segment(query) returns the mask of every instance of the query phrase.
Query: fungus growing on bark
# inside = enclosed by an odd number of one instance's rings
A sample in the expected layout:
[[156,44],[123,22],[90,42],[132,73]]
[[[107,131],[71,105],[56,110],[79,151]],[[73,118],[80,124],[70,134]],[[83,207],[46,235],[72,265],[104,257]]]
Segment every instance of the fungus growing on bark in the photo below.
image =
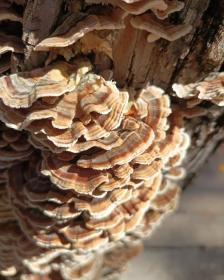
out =
[[176,95],[181,98],[186,99],[190,101],[194,100],[198,101],[196,105],[203,101],[210,101],[215,104],[219,106],[224,106],[224,73],[222,72],[220,73],[211,73],[208,77],[201,81],[196,82],[198,83],[193,83],[185,85],[179,84],[175,84],[173,85],[173,89]]
[[[23,280],[46,279],[99,279],[120,271],[129,259],[141,250],[140,240],[151,234],[164,217],[175,208],[180,193],[179,182],[186,175],[182,164],[191,140],[184,127],[183,118],[204,113],[203,109],[188,110],[187,105],[181,112],[173,105],[167,92],[146,82],[143,87],[132,87],[129,79],[125,75],[132,62],[133,49],[138,38],[145,42],[152,43],[160,38],[170,41],[177,40],[190,32],[191,28],[188,24],[172,24],[169,15],[182,9],[184,3],[174,0],[147,0],[131,1],[114,0],[108,1],[89,0],[84,3],[79,3],[49,29],[49,35],[45,34],[36,45],[27,45],[24,31],[23,40],[14,34],[0,34],[0,71],[5,74],[0,77],[0,182],[2,188],[0,194],[0,274],[7,277],[18,277]],[[216,104],[223,105],[222,93],[223,76],[220,74],[215,77],[198,83],[184,86],[175,84],[173,87],[178,97],[189,99],[193,104],[200,103],[195,99],[210,100]],[[12,21],[20,25],[24,22],[21,15],[25,0],[0,2],[0,21]],[[13,71],[11,53],[25,54],[27,59],[40,56],[42,60],[37,67],[23,65],[24,71]],[[15,5],[20,5],[20,14],[16,13],[12,10]]]
[[[58,63],[28,72],[0,77],[1,109],[2,119],[7,125],[19,131],[2,128],[2,153],[4,153],[4,145],[8,145],[17,151],[14,156],[7,152],[4,159],[11,156],[8,171],[7,189],[15,220],[25,237],[32,241],[34,247],[47,252],[63,250],[68,253],[73,250],[74,258],[78,252],[94,255],[98,252],[106,252],[119,241],[132,236],[136,231],[143,236],[152,230],[154,226],[147,217],[147,212],[156,211],[162,216],[172,209],[178,196],[179,190],[173,182],[164,187],[164,180],[174,180],[180,177],[177,173],[183,157],[175,159],[180,154],[184,153],[188,146],[184,140],[185,134],[184,129],[179,127],[169,119],[171,112],[169,97],[160,89],[154,86],[149,86],[139,91],[135,98],[130,98],[128,91],[120,91],[113,82],[104,80],[101,76],[92,73],[92,65],[87,60],[76,60],[74,64]],[[39,153],[35,154],[33,162],[28,161],[34,151],[26,141],[19,145],[22,134],[19,130],[25,130],[30,136],[29,141]],[[74,275],[76,270],[71,271],[67,268],[62,272]],[[14,267],[15,273],[20,271]]]
[[[38,51],[50,51],[49,60],[55,59],[55,55],[59,54],[63,55],[66,59],[73,57],[75,52],[80,52],[85,53],[87,43],[94,46],[91,51],[107,53],[112,60],[117,59],[116,48],[113,44],[118,44],[121,52],[123,48],[119,45],[123,43],[118,39],[120,34],[126,33],[130,24],[134,29],[147,31],[149,33],[147,37],[147,42],[153,42],[161,38],[171,41],[177,40],[190,32],[191,26],[186,24],[174,25],[170,24],[166,19],[171,13],[182,10],[184,6],[183,2],[174,0],[170,1],[160,0],[145,1],[145,0],[130,2],[119,0],[107,0],[102,3],[107,6],[107,10],[105,9],[96,14],[80,14],[74,18],[73,14],[65,20],[62,24],[50,37],[43,40],[36,45],[35,50]],[[105,43],[106,47],[98,49],[93,37],[98,35]],[[99,4],[103,2],[96,0],[91,0],[86,2],[90,4],[96,3]],[[90,35],[89,41],[85,42],[85,35]],[[75,42],[81,44],[75,47],[74,46]],[[117,31],[115,37],[111,32]],[[73,27],[69,29],[67,28],[68,24]],[[113,53],[111,54],[112,49],[114,49]],[[132,33],[129,29],[128,33]],[[104,35],[104,31],[108,31]],[[124,57],[126,55],[123,51]]]
[[181,25],[172,25],[162,21],[159,21],[154,15],[150,14],[144,14],[144,15],[133,17],[130,21],[133,27],[142,30],[149,32],[149,35],[147,36],[147,40],[149,43],[157,40],[161,38],[163,38],[169,41],[174,41],[184,36],[190,32],[191,28],[191,26],[183,24]]
[[[61,26],[55,31],[55,35],[41,41],[35,48],[36,51],[45,51],[50,49],[66,47],[75,43],[84,36],[90,32],[96,30],[111,30],[124,28],[124,19],[127,14],[120,9],[115,9],[110,12],[106,14],[100,15],[102,14],[96,15],[88,15],[82,14],[78,17],[74,19],[74,14],[64,22],[62,26]],[[68,30],[67,21],[72,20],[74,21],[70,26],[74,25],[74,27]],[[65,33],[65,29],[67,29]]]

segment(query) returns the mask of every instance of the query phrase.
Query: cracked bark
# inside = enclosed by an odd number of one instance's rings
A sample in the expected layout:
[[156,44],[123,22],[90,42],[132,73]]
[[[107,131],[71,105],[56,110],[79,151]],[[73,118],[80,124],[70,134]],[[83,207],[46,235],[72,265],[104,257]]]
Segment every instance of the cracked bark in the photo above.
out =
[[[115,58],[114,65],[114,78],[121,87],[125,86],[139,89],[149,82],[163,88],[172,96],[171,86],[174,82],[185,83],[190,83],[205,78],[210,72],[223,70],[224,56],[224,0],[185,0],[185,7],[182,12],[173,14],[170,18],[170,22],[177,23],[183,22],[193,25],[192,33],[174,42],[168,42],[162,39],[155,43],[151,44],[146,42],[146,31],[134,30],[130,25],[117,36],[113,52]],[[47,37],[61,17],[63,13],[63,6],[66,1],[60,0],[28,0],[24,16],[23,40],[27,47],[23,69],[30,69],[42,64],[46,57],[46,54],[42,52],[33,52],[33,47],[42,39]],[[185,163],[188,175],[186,179],[183,183],[185,186],[223,139],[224,134],[223,129],[224,111],[218,107],[205,105],[209,108],[207,116],[187,121],[186,125],[188,130],[192,137],[192,144]],[[128,53],[128,61],[121,63],[122,59],[121,52],[119,48],[119,42],[126,40],[127,44],[124,51]],[[119,68],[119,65],[127,65],[123,69]]]
[[26,8],[24,13],[23,32],[23,40],[26,45],[26,49],[24,65],[24,70],[26,69],[28,70],[41,65],[46,57],[46,53],[39,53],[33,51],[33,47],[42,39],[46,37],[52,32],[55,25],[59,17],[63,1],[64,0],[38,0],[32,1],[34,0],[28,0]]
[[[174,82],[186,84],[205,78],[209,73],[217,71],[224,70],[224,0],[186,0],[184,10],[180,13],[171,16],[170,20],[175,23],[182,22],[191,24],[193,27],[191,34],[171,43],[161,39],[157,43],[151,44],[146,44],[146,31],[131,32],[127,30],[127,34],[123,35],[123,39],[132,42],[126,51],[130,51],[127,67],[122,73],[118,73],[115,66],[115,77],[121,86],[128,86],[136,88],[140,88],[148,82],[161,87],[172,95],[171,87]],[[186,121],[186,126],[188,131],[192,137],[192,142],[185,164],[187,171],[187,177],[182,184],[185,187],[189,184],[192,178],[221,142],[224,138],[223,126],[224,116],[224,110],[215,106],[209,106],[206,102],[203,106],[208,107],[208,116]],[[122,57],[116,58],[119,64]],[[180,101],[175,99],[175,103]]]
[[[176,13],[170,17],[170,21],[174,23],[184,22],[193,25],[193,29],[191,33],[183,38],[171,43],[161,39],[156,43],[150,44],[146,42],[147,32],[134,29],[129,25],[117,35],[113,51],[115,59],[114,64],[114,79],[120,87],[127,87],[138,89],[142,87],[148,82],[161,87],[172,96],[172,92],[171,87],[174,82],[181,83],[190,83],[205,78],[210,72],[224,70],[224,0],[185,0],[185,9],[180,13]],[[22,70],[28,70],[43,65],[46,58],[46,53],[33,51],[34,46],[40,41],[45,38],[53,31],[64,15],[64,7],[68,1],[60,0],[28,0],[24,14],[23,33],[23,40],[26,46],[25,58],[24,61],[18,61],[16,56],[12,58],[15,62],[15,68],[19,63]],[[191,180],[211,154],[219,145],[224,140],[224,110],[204,101],[203,106],[208,109],[208,114],[205,116],[186,121],[186,129],[191,134],[192,143],[185,162],[185,167],[187,171],[187,177],[182,183],[184,187],[188,186]],[[125,63],[121,63],[123,58],[122,52],[128,53]],[[173,97],[173,103],[178,103],[183,102]],[[127,43],[121,45],[125,48],[121,51],[119,42]],[[121,64],[125,68],[120,68]],[[97,59],[101,62],[101,58]],[[13,72],[17,72],[16,68]]]

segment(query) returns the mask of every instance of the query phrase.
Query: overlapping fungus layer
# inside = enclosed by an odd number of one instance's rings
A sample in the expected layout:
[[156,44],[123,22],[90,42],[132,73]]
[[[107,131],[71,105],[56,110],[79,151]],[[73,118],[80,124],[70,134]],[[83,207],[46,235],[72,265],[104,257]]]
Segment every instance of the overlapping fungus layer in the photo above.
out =
[[215,72],[213,73],[212,73],[207,77],[203,80],[198,82],[185,85],[179,84],[175,84],[173,85],[173,89],[177,96],[181,98],[186,99],[189,107],[193,107],[198,104],[199,104],[204,101],[210,101],[215,104],[219,106],[224,106],[224,73]]
[[143,0],[137,1],[105,0],[103,4],[97,0],[90,0],[83,3],[76,1],[69,1],[69,14],[49,37],[39,42],[33,49],[37,52],[45,51],[48,56],[44,66],[27,72],[19,72],[19,66],[24,53],[24,45],[22,41],[22,12],[26,6],[23,0],[5,0],[0,2],[0,24],[5,33],[0,34],[0,85],[0,218],[0,274],[9,278],[28,280],[45,279],[110,279],[112,273],[119,273],[128,260],[142,249],[140,239],[150,234],[163,217],[175,207],[179,195],[178,181],[185,176],[182,163],[189,145],[189,138],[184,129],[176,111],[172,112],[169,98],[160,88],[150,85],[138,90],[131,88],[122,89],[117,87],[127,78],[124,74],[129,66],[131,58],[127,42],[134,43],[129,37],[138,32],[144,32],[146,42],[151,43],[161,38],[171,41],[180,38],[189,32],[191,27],[185,24],[173,25],[168,20],[169,14],[183,9],[183,3],[175,0]]
[[[46,67],[23,73],[0,77],[1,119],[9,128],[1,127],[1,167],[9,167],[2,183],[4,191],[2,197],[3,203],[7,198],[5,213],[5,225],[2,239],[5,243],[4,235],[10,244],[3,253],[9,255],[7,261],[2,258],[3,274],[10,275],[19,272],[22,268],[24,273],[52,273],[56,270],[62,271],[63,262],[57,260],[65,255],[68,259],[73,258],[81,265],[90,265],[87,256],[93,261],[93,255],[109,251],[121,240],[125,241],[131,238],[141,238],[148,235],[161,218],[175,206],[179,190],[175,182],[184,176],[184,171],[180,166],[189,143],[188,135],[169,118],[171,113],[169,97],[159,88],[152,86],[135,92],[135,96],[129,95],[127,91],[120,91],[113,82],[104,80],[101,76],[92,73],[90,61],[78,60],[73,64],[59,62]],[[11,246],[15,248],[10,255]],[[18,264],[14,261],[16,253]],[[27,245],[31,250],[24,250]],[[12,232],[7,235],[5,231]],[[24,240],[21,245],[20,238]],[[73,275],[71,271],[66,273]],[[70,277],[64,279],[75,279]]]
[[[35,47],[36,52],[48,51],[49,53],[46,63],[47,64],[57,59],[58,55],[62,56],[68,61],[80,53],[85,55],[94,54],[94,64],[98,73],[107,79],[115,79],[119,86],[125,86],[128,79],[128,71],[130,70],[137,39],[142,36],[141,48],[149,43],[153,43],[162,38],[169,41],[174,41],[184,36],[190,32],[192,27],[188,24],[183,23],[177,25],[172,24],[168,18],[170,14],[182,10],[184,6],[183,2],[175,0],[144,0],[134,1],[112,0],[87,0],[85,3],[85,10],[81,8],[82,4],[76,1],[70,1],[70,9],[71,13],[51,35],[38,43]],[[135,69],[136,72],[141,69]]]

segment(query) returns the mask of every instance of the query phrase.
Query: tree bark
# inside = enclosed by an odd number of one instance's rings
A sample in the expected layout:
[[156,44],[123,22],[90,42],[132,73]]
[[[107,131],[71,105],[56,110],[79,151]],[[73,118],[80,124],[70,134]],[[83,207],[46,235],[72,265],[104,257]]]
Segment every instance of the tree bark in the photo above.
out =
[[[206,77],[209,73],[217,71],[223,70],[224,66],[224,0],[185,0],[185,7],[181,12],[170,15],[170,22],[175,23],[184,23],[191,24],[193,28],[190,34],[174,42],[169,42],[161,39],[157,42],[150,44],[146,42],[146,31],[132,30],[130,26],[118,36],[117,41],[126,40],[127,44],[124,51],[128,53],[128,56],[122,56],[114,50],[114,79],[120,87],[131,87],[137,89],[141,88],[148,83],[161,87],[172,96],[172,91],[171,87],[174,82],[177,82],[185,84],[198,81]],[[63,0],[52,1],[50,0],[37,0],[33,1],[29,0],[24,15],[24,21],[23,40],[27,46],[27,50],[24,65],[24,69],[30,69],[35,67],[41,65],[46,58],[46,54],[42,52],[33,52],[33,47],[42,39],[48,36],[63,15]],[[223,139],[224,134],[223,127],[224,110],[213,106],[206,117],[200,117],[193,120],[186,121],[187,130],[192,137],[192,143],[185,164],[187,172],[187,177],[183,183],[184,187],[188,184],[190,180],[220,143]],[[121,64],[126,66],[120,70]],[[180,102],[176,98],[174,102]]]
[[[171,96],[172,104],[182,105],[185,102],[175,97],[172,91],[172,87],[173,83],[179,83],[186,84],[202,80],[212,72],[224,71],[224,0],[185,0],[185,8],[180,12],[172,14],[169,18],[170,23],[185,23],[193,26],[191,33],[181,39],[171,42],[161,39],[152,44],[147,42],[147,32],[143,30],[138,30],[127,24],[126,28],[114,35],[116,40],[113,46],[113,80],[117,82],[118,87],[139,90],[149,83],[153,85],[161,87],[165,92]],[[34,47],[42,40],[54,32],[55,29],[69,13],[68,5],[73,1],[66,0],[28,0],[23,16],[23,26],[22,39],[25,46],[24,58],[18,61],[15,55],[15,64],[18,62],[21,70],[30,70],[44,65],[47,58],[47,52],[40,52],[34,51]],[[192,179],[198,172],[200,168],[224,139],[224,109],[208,102],[203,102],[200,106],[207,109],[207,114],[205,115],[186,120],[185,126],[186,130],[191,136],[191,145],[184,163],[187,176],[181,183],[183,188],[189,186]],[[118,259],[119,255],[124,264],[127,260],[123,247],[108,257],[109,267],[115,271],[120,272],[121,268],[119,263],[114,264],[114,259]],[[105,64],[102,57],[98,57],[97,63]],[[133,253],[131,249],[126,248],[129,253],[129,259]],[[140,250],[137,246],[135,254]],[[12,72],[17,72],[16,67]]]
[[46,53],[34,52],[33,49],[36,44],[41,40],[48,36],[52,32],[54,27],[60,16],[61,8],[62,8],[63,0],[54,0],[56,1],[48,0],[38,0],[34,1],[32,0],[28,0],[23,19],[23,40],[26,46],[26,51],[25,56],[24,67],[23,65],[24,70],[30,70],[35,67],[41,65],[46,57]]
[[[149,82],[154,85],[160,86],[172,96],[172,91],[171,87],[174,82],[186,84],[200,80],[206,77],[209,73],[223,70],[224,64],[224,1],[194,0],[187,0],[183,11],[177,15],[171,16],[171,21],[191,24],[193,27],[192,33],[174,42],[170,43],[162,39],[159,42],[152,44],[143,43],[145,39],[141,39],[146,35],[144,31],[139,31],[135,36],[136,40],[134,46],[132,46],[131,63],[125,70],[127,72],[118,75],[122,86],[126,85],[137,88],[140,88]],[[209,157],[224,139],[223,126],[224,111],[214,105],[206,117],[202,117],[187,121],[186,127],[191,136],[192,142],[185,163],[185,167],[187,171],[187,177],[182,183],[185,188],[188,185],[192,178]],[[174,100],[178,103],[181,100]]]

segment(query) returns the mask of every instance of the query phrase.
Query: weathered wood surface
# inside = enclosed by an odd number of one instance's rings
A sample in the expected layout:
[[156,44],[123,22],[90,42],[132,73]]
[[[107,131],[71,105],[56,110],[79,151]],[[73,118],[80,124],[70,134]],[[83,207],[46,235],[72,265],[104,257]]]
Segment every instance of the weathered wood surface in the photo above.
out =
[[[171,86],[174,82],[185,83],[195,82],[207,76],[210,72],[223,70],[224,66],[224,0],[185,0],[185,7],[181,12],[170,15],[170,21],[174,23],[187,23],[193,26],[192,32],[188,35],[172,43],[162,39],[150,44],[146,42],[146,31],[134,30],[131,27],[126,29],[117,39],[118,41],[115,45],[114,54],[114,80],[121,86],[131,87],[137,89],[142,87],[149,82],[163,88],[172,96]],[[29,0],[24,16],[24,21],[23,40],[28,46],[23,69],[30,69],[39,65],[43,64],[46,57],[43,52],[33,52],[33,47],[42,39],[52,32],[56,23],[59,22],[64,13],[64,8],[69,1],[58,0],[54,1],[48,0]],[[185,165],[187,169],[188,176],[183,185],[187,185],[193,176],[211,153],[217,147],[224,137],[223,129],[224,111],[219,108],[213,106],[209,110],[208,116],[191,120],[187,124],[188,130],[192,137],[192,144]],[[124,51],[115,50],[117,44],[119,48],[119,40],[124,43]],[[129,56],[122,56],[123,51]],[[174,103],[181,101],[174,99]]]
[[23,32],[23,40],[27,47],[27,51],[25,55],[25,62],[24,69],[31,69],[42,64],[47,56],[43,53],[34,52],[33,47],[41,40],[48,36],[54,29],[55,25],[58,20],[61,13],[62,3],[63,5],[63,0],[38,0],[32,1],[34,0],[28,0],[26,8],[24,13]]
[[[210,72],[224,70],[224,27],[223,23],[224,15],[224,0],[185,0],[185,7],[183,11],[170,17],[170,22],[179,23],[183,22],[191,24],[193,28],[190,34],[174,42],[168,42],[162,39],[153,44],[147,44],[146,39],[146,32],[130,30],[119,39],[127,39],[129,43],[126,50],[129,54],[127,61],[122,61],[122,57],[117,56],[114,65],[114,78],[121,87],[125,86],[137,89],[143,87],[147,82],[162,87],[172,96],[171,86],[175,82],[187,83],[197,81],[207,76]],[[136,261],[138,265],[132,266],[139,269],[138,274],[131,269],[126,279],[130,279],[131,274],[133,279],[150,280],[149,275],[154,269],[153,265],[164,260],[168,269],[173,270],[175,274],[171,274],[170,278],[167,277],[167,271],[160,270],[162,274],[152,274],[152,279],[168,280],[173,279],[183,280],[196,279],[224,279],[222,267],[223,265],[224,249],[220,248],[217,252],[213,247],[224,246],[222,225],[224,221],[220,213],[223,209],[223,204],[219,204],[217,199],[221,197],[221,190],[211,194],[212,185],[205,190],[186,193],[181,202],[180,212],[174,218],[172,223],[171,218],[167,220],[167,225],[173,224],[179,239],[175,239],[176,245],[170,254],[161,246],[172,246],[170,237],[175,235],[169,226],[162,231],[165,239],[159,239],[157,230],[156,238],[146,243],[146,252]],[[28,4],[24,14],[24,22],[23,39],[27,47],[22,69],[31,69],[44,63],[46,57],[44,53],[33,53],[33,47],[42,39],[52,32],[57,22],[59,22],[64,13],[63,9],[66,1],[60,0],[28,0]],[[224,136],[223,126],[224,120],[224,111],[205,102],[204,107],[209,108],[208,115],[188,121],[186,126],[192,137],[192,144],[185,163],[188,175],[184,184],[185,186],[209,156],[223,140]],[[215,258],[220,258],[220,264],[217,260],[217,265],[206,277],[206,273],[200,278],[195,271],[201,265],[205,267],[209,265],[209,254],[204,254],[199,247],[207,245],[215,241],[209,250]],[[187,246],[196,246],[195,252],[190,255]],[[200,197],[205,201],[204,208],[199,206]],[[187,270],[187,259],[193,266]],[[143,266],[140,260],[150,264],[150,266]],[[181,263],[185,266],[185,270],[178,269]],[[212,278],[215,270],[218,278]],[[123,65],[122,69],[117,69],[118,64]],[[211,218],[206,219],[205,212]],[[143,276],[143,271],[147,271],[147,275]],[[156,251],[153,258],[151,251]],[[173,102],[181,102],[173,98]],[[189,214],[191,218],[185,213],[190,210]],[[219,230],[215,231],[217,224]],[[200,264],[196,263],[201,258]],[[204,194],[207,189],[207,195]],[[159,249],[155,248],[160,245]],[[158,251],[162,252],[161,256]]]
[[127,76],[126,80],[117,81],[122,85],[127,84],[133,87],[138,88],[142,87],[145,83],[149,82],[168,90],[174,82],[189,83],[205,77],[211,72],[220,70],[224,61],[224,27],[223,23],[224,13],[224,0],[185,0],[185,7],[182,12],[171,16],[170,21],[174,23],[184,23],[191,24],[193,28],[190,34],[174,42],[168,42],[162,39],[155,43],[151,44],[146,43],[145,39],[146,35],[146,31],[140,31],[132,32],[132,38],[129,38],[128,48],[132,49],[130,64],[126,70],[128,73],[123,77]]
[[218,166],[223,163],[224,148],[223,146],[217,150],[216,155],[211,157],[191,186],[185,192],[180,201],[179,208],[176,213],[167,218],[158,229],[151,239],[145,241],[145,252],[129,264],[129,268],[121,280],[130,280],[134,279],[149,280],[153,280],[157,279],[164,280],[186,280],[193,279],[224,280],[224,237],[223,233],[224,227],[224,216],[223,218],[224,206],[223,200],[224,194],[224,173],[218,172]]
[[[141,88],[144,84],[149,82],[163,88],[172,96],[172,84],[176,82],[185,84],[197,81],[206,77],[211,72],[223,70],[224,64],[224,0],[186,0],[184,9],[181,13],[171,16],[171,21],[191,24],[193,28],[190,34],[176,41],[170,43],[162,39],[153,44],[146,44],[146,31],[132,32],[128,42],[132,52],[129,59],[130,64],[124,69],[125,73],[117,73],[118,81],[121,86],[127,85],[136,88]],[[203,164],[206,159],[216,148],[224,138],[223,126],[224,116],[224,111],[214,106],[209,108],[207,116],[188,121],[186,125],[188,131],[192,137],[192,142],[188,157],[185,162],[188,176],[183,183],[184,186],[188,185],[194,175]],[[174,102],[180,103],[180,100],[175,99]],[[120,63],[122,58],[120,56],[118,62]],[[116,64],[115,66],[115,80],[116,78]],[[208,103],[203,106],[208,107]]]

